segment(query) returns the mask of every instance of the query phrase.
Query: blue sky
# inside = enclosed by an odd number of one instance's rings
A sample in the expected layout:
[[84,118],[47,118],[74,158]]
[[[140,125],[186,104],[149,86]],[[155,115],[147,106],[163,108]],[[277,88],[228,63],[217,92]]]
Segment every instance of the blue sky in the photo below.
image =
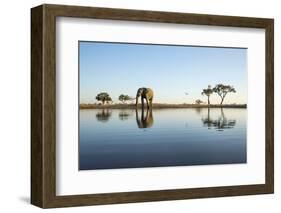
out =
[[[193,103],[197,98],[207,102],[206,97],[201,95],[202,89],[208,87],[208,85],[214,86],[219,83],[233,85],[238,93],[229,93],[225,99],[225,103],[247,103],[247,49],[184,46],[137,44],[94,42],[84,42],[79,41],[79,50],[80,92],[80,103],[92,103],[97,102],[94,97],[100,92],[105,92],[109,93],[115,103],[118,102],[118,95],[125,94],[135,97],[136,92],[139,87],[148,87],[154,89],[154,103]],[[219,103],[220,100],[218,94],[213,94],[210,99],[212,104]],[[189,93],[186,96],[185,92]]]

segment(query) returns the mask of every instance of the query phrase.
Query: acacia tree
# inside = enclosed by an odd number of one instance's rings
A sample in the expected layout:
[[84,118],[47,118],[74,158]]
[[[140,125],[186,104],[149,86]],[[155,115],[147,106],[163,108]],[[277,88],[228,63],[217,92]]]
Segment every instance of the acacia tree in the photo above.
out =
[[199,105],[202,103],[203,103],[203,101],[199,99],[198,99],[194,102]]
[[123,104],[127,101],[131,100],[130,96],[122,94],[119,96],[119,99]]
[[219,95],[221,99],[220,105],[222,105],[225,98],[227,94],[232,92],[235,93],[236,91],[234,87],[229,85],[217,84],[213,89],[213,91]]
[[108,93],[104,92],[101,92],[103,93],[99,93],[96,97],[96,100],[99,101],[103,102],[102,103],[103,105],[106,101],[108,104],[109,101],[113,101],[112,100]]
[[206,95],[208,99],[208,105],[210,105],[210,99],[209,101],[210,97],[210,96],[213,92],[213,88],[212,90],[211,85],[210,86],[209,84],[207,89],[203,89],[202,93],[200,94],[205,95]]
[[110,96],[108,99],[107,97],[106,103],[110,103],[109,102],[113,103],[112,99],[111,98]]

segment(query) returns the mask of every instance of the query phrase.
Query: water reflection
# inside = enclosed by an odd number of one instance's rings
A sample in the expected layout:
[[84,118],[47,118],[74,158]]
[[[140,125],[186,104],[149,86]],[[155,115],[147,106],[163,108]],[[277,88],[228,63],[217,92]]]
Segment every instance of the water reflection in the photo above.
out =
[[123,110],[119,112],[119,119],[123,121],[126,120],[128,120],[130,116],[131,117],[133,114],[132,113],[124,110]]
[[[222,131],[226,129],[234,128],[236,124],[236,120],[234,119],[227,119],[224,112],[223,108],[220,109],[220,114],[219,114],[217,119],[213,119],[211,115],[211,110],[209,107],[207,110],[207,115],[206,117],[201,119],[203,126],[208,128],[209,129],[214,129],[218,131]],[[152,127],[154,122],[153,115],[153,110],[151,109],[136,109],[135,112],[136,117],[136,121],[138,128],[148,128]],[[107,122],[109,121],[112,114],[112,111],[108,109],[102,109],[102,111],[100,111],[96,112],[96,119],[101,122]],[[119,120],[123,121],[127,120],[131,117],[133,116],[133,111],[124,110],[120,110],[118,115],[119,119]],[[202,114],[202,109],[200,108],[196,108],[195,110],[197,114]],[[185,123],[185,127],[188,127],[187,123]]]
[[212,119],[210,116],[210,108],[208,108],[208,113],[206,118],[202,118],[203,125],[209,129],[215,128],[214,129],[218,130],[216,131],[223,131],[224,129],[228,129],[232,128],[236,125],[236,121],[237,120],[233,119],[228,120],[225,115],[222,107],[221,110],[221,115],[216,119]]
[[107,109],[103,109],[103,110],[96,113],[96,119],[101,122],[105,122],[109,121],[109,120],[111,116],[112,112]]
[[[140,128],[149,128],[153,126],[153,113],[151,108],[149,109],[144,110],[142,107],[141,112],[140,118],[139,115],[138,109],[135,110],[136,114],[136,121],[139,129]],[[145,111],[147,112],[144,112]]]
[[202,111],[202,108],[200,107],[196,107],[198,108],[195,108],[196,113],[198,113],[200,115]]
[[79,141],[79,170],[105,169],[132,168],[157,167],[176,166],[207,165],[241,163],[247,163],[247,109],[215,108],[208,109],[202,107],[200,114],[194,108],[178,109],[153,109],[150,111],[145,108],[144,110],[126,109],[94,109],[80,110]]

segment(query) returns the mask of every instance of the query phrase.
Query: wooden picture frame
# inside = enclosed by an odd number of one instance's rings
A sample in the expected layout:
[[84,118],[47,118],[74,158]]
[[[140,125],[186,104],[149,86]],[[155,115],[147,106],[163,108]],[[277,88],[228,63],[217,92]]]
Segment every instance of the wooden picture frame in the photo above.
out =
[[[45,4],[31,9],[31,204],[44,208],[122,203],[172,200],[229,196],[261,194],[273,193],[274,189],[274,23],[273,19],[241,17],[209,15],[164,12],[133,10],[72,6],[56,5]],[[265,184],[251,185],[227,186],[202,188],[180,189],[161,190],[95,194],[60,196],[56,196],[56,66],[56,17],[86,18],[150,22],[221,26],[256,28],[265,29],[266,39],[266,59],[266,118],[265,122],[266,126],[265,149],[266,153]]]

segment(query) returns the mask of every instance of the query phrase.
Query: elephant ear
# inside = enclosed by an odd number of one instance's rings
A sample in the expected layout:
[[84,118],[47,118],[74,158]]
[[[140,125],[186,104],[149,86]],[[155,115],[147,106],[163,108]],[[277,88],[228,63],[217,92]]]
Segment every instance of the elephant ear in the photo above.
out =
[[147,88],[141,88],[143,89],[143,93],[146,94],[147,94],[148,91]]

